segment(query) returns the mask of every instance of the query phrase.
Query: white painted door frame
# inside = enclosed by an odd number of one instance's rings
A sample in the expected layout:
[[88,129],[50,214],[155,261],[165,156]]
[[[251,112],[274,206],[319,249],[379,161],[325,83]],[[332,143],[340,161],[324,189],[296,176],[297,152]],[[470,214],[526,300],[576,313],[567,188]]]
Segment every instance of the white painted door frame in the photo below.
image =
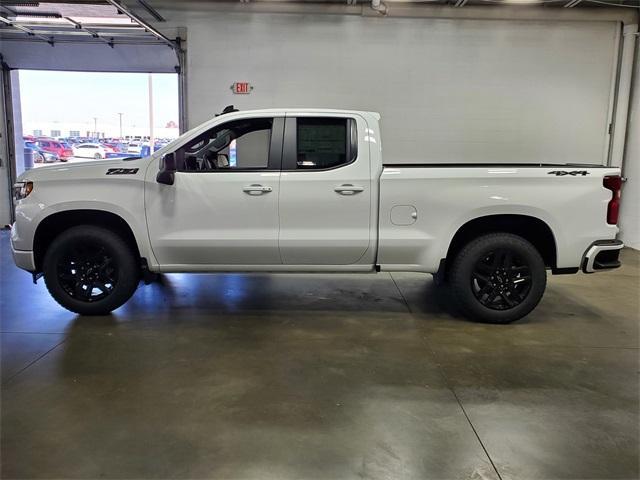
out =
[[13,150],[15,149],[13,138],[10,71],[3,66],[0,75],[0,227],[10,224],[13,220],[13,206],[11,194],[14,179]]

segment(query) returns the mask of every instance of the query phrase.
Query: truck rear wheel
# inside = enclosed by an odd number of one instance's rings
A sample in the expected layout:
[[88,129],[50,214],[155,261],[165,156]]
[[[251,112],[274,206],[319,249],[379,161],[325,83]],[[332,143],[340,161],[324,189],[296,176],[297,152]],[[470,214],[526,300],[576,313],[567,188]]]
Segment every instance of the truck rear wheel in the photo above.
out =
[[471,319],[487,323],[506,324],[522,318],[532,311],[541,299],[546,286],[546,272],[544,262],[540,254],[531,243],[516,235],[505,233],[486,234],[470,242],[459,252],[455,259],[450,273],[451,287],[461,309]]
[[107,314],[124,304],[134,293],[139,283],[140,271],[136,257],[132,250],[121,237],[109,230],[91,225],[83,225],[71,228],[58,235],[51,244],[44,257],[43,268],[45,283],[51,295],[60,305],[73,312],[84,315],[100,315]]

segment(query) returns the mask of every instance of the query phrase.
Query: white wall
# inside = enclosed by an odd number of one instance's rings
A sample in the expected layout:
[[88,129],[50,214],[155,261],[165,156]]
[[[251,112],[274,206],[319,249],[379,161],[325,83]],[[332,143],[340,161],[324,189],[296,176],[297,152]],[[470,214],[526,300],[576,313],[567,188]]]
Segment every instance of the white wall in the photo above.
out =
[[632,93],[624,161],[623,166],[623,174],[628,179],[623,189],[620,224],[621,228],[620,238],[629,246],[636,249],[640,249],[640,51],[636,47],[636,58],[633,79]]
[[[616,22],[561,22],[473,20],[419,18],[383,18],[333,15],[262,14],[218,12],[214,15],[193,15],[185,19],[188,33],[188,120],[191,127],[213,116],[230,103],[242,109],[282,106],[304,106],[350,108],[380,111],[383,116],[385,159],[392,162],[548,162],[605,163],[608,146],[607,131],[617,37]],[[229,87],[234,81],[249,81],[255,87],[251,95],[233,95]]]

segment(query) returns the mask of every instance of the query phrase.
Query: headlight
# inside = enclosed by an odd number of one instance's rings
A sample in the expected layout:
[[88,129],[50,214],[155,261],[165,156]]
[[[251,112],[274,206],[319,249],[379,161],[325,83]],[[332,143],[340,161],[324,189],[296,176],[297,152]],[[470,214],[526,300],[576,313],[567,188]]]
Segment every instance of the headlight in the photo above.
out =
[[32,192],[33,188],[33,182],[29,181],[22,181],[14,184],[13,189],[13,196],[15,201],[20,200],[25,198]]

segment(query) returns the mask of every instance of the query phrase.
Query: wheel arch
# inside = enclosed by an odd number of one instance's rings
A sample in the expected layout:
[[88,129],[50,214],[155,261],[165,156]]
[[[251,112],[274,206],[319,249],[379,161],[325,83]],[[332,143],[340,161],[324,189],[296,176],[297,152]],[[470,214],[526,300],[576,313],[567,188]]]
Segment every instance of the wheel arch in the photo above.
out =
[[477,217],[468,221],[458,228],[449,245],[445,259],[441,264],[440,274],[446,273],[447,266],[463,246],[475,238],[490,233],[509,233],[517,235],[530,242],[539,252],[548,268],[555,269],[557,264],[557,242],[552,230],[546,222],[536,217],[522,214],[496,214]]
[[60,211],[49,215],[40,221],[34,234],[33,247],[34,261],[37,273],[42,271],[42,264],[48,245],[61,233],[73,227],[81,225],[92,225],[106,228],[121,236],[133,251],[137,258],[141,258],[140,249],[133,231],[130,226],[121,216],[109,211],[96,209],[75,209]]

